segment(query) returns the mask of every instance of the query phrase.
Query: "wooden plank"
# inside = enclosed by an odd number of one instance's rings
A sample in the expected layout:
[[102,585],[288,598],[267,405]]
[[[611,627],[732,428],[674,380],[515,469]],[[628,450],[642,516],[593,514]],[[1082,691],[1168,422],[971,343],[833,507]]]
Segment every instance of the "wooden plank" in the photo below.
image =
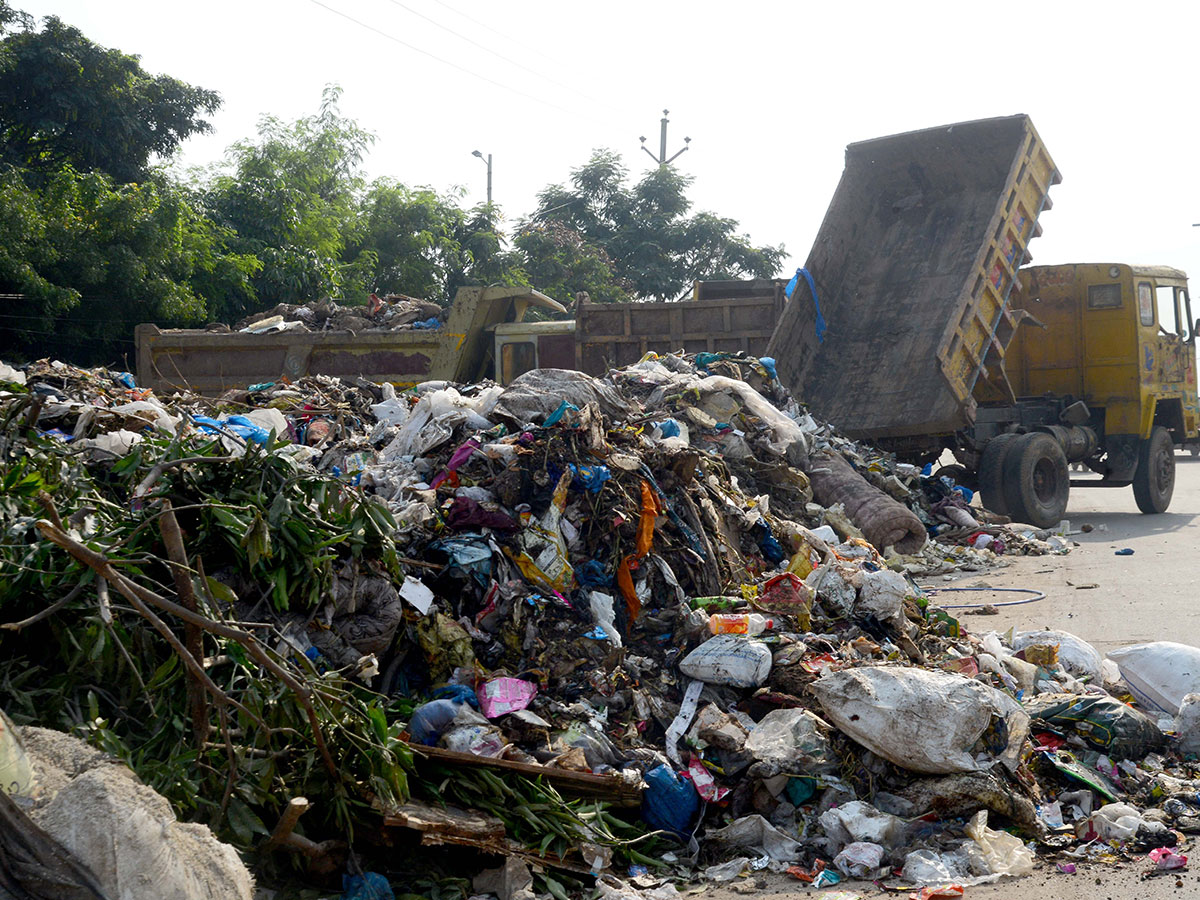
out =
[[437,807],[416,799],[412,799],[407,803],[387,809],[384,815],[384,825],[395,827],[402,827],[433,834],[446,839],[463,837],[485,841],[503,841],[507,835],[503,820],[476,810],[468,810],[451,806]]
[[436,747],[410,745],[415,755],[451,765],[478,768],[488,768],[520,774],[533,778],[544,777],[562,791],[572,796],[603,800],[622,806],[636,806],[640,804],[643,788],[640,783],[632,783],[616,775],[600,775],[555,768],[509,760],[483,757]]

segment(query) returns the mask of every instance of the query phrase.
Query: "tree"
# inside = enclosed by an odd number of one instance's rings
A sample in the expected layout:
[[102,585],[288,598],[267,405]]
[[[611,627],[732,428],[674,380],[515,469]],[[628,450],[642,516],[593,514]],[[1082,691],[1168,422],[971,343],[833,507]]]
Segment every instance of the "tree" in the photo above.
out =
[[[102,47],[88,40],[80,31],[53,17],[47,17],[40,32],[26,25],[0,39],[0,160],[48,177],[68,164],[79,172],[102,171],[120,183],[145,180],[152,160],[169,156],[188,135],[210,131],[210,124],[200,116],[215,112],[221,101],[217,94],[166,76],[152,76],[140,67],[138,57]],[[21,19],[8,5],[0,8],[0,31]]]
[[272,116],[261,119],[258,142],[243,141],[231,146],[226,167],[198,189],[215,220],[235,233],[233,244],[238,252],[256,255],[263,264],[253,280],[254,300],[248,304],[214,309],[216,316],[233,320],[252,310],[282,302],[301,303],[327,295],[340,295],[343,283],[342,254],[348,244],[356,241],[361,230],[357,204],[364,183],[359,171],[364,154],[375,138],[352,121],[341,116],[337,106],[340,88],[326,87],[318,114],[287,124]]
[[[652,170],[632,187],[627,186],[628,172],[614,151],[598,150],[587,164],[572,171],[570,186],[551,185],[538,194],[538,209],[520,229],[516,242],[525,254],[526,271],[562,276],[565,290],[588,290],[594,299],[614,298],[627,291],[639,298],[674,300],[687,293],[694,279],[774,278],[785,255],[783,245],[755,247],[745,235],[739,234],[737,221],[704,212],[688,217],[691,203],[685,196],[694,179],[665,164]],[[574,274],[571,263],[586,261],[587,276]],[[604,283],[603,266],[610,267],[612,281]]]
[[259,266],[257,259],[228,251],[229,234],[203,215],[181,188],[159,177],[140,184],[118,184],[100,172],[79,173],[67,166],[36,187],[30,187],[16,170],[0,171],[0,292],[20,296],[5,301],[0,316],[0,354],[22,357],[60,355],[82,364],[117,362],[123,352],[132,358],[132,332],[137,323],[149,320],[169,325],[202,324],[208,312],[208,296],[251,296],[250,278]]

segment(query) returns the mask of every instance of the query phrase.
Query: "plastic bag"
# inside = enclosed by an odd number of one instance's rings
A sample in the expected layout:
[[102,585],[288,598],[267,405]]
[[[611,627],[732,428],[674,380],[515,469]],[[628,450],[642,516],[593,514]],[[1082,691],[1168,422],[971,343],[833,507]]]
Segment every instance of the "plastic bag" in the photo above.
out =
[[819,822],[826,835],[840,845],[862,842],[874,843],[889,848],[897,846],[904,838],[905,820],[880,811],[865,801],[855,800],[830,809],[821,814]]
[[944,853],[940,854],[929,850],[916,850],[906,856],[901,875],[904,882],[919,885],[941,885],[957,881],[961,882],[969,877],[969,864],[965,855]]
[[891,619],[900,613],[905,597],[912,592],[907,580],[900,574],[889,569],[881,569],[877,571],[864,572],[853,612],[860,617],[873,616],[881,621]]
[[1026,711],[1033,717],[1055,728],[1073,730],[1094,746],[1105,751],[1115,759],[1141,759],[1148,753],[1163,746],[1164,738],[1156,723],[1142,713],[1114,698],[1106,695],[1044,694],[1026,699],[1024,704]]
[[700,801],[698,793],[690,780],[678,777],[672,769],[665,765],[660,765],[644,775],[647,786],[642,798],[642,817],[651,827],[670,832],[681,838],[686,838],[690,832],[692,821],[699,811]]
[[803,709],[777,709],[770,712],[754,727],[745,743],[746,750],[758,761],[784,763],[787,771],[794,774],[809,773],[831,773],[837,770],[837,761],[831,751],[827,735],[830,727],[813,713]]
[[1178,751],[1185,756],[1200,756],[1200,693],[1189,693],[1183,698],[1178,716],[1175,723],[1175,730],[1179,737]]
[[505,548],[525,577],[535,585],[561,594],[569,592],[574,580],[574,573],[568,557],[568,550],[560,527],[560,523],[567,498],[567,493],[572,476],[569,471],[564,471],[554,490],[549,508],[539,521],[526,514],[522,515],[523,530],[517,538],[522,551],[515,553]]
[[868,842],[854,842],[843,848],[833,860],[834,866],[846,876],[856,878],[868,878],[873,876],[881,866],[884,853],[884,848],[880,845]]
[[1079,677],[1088,677],[1092,683],[1100,684],[1102,679],[1102,657],[1090,643],[1070,633],[1059,631],[1042,630],[1044,631],[1018,632],[1013,641],[1013,649],[1019,651],[1033,645],[1057,645],[1059,664],[1069,672]]
[[975,746],[981,739],[993,759],[1015,769],[1029,726],[1029,717],[1015,700],[995,689],[960,675],[908,667],[868,667],[827,674],[811,685],[829,720],[844,733],[878,755],[910,771],[937,774],[978,771],[989,766],[976,761]]
[[478,699],[482,713],[487,719],[496,718],[526,708],[538,692],[537,685],[520,679],[508,677],[497,677],[481,685],[478,690]]
[[13,796],[26,798],[34,796],[37,786],[37,780],[32,765],[23,745],[7,715],[0,711],[0,791]]
[[1139,703],[1150,714],[1178,715],[1184,696],[1190,693],[1200,693],[1200,648],[1167,641],[1161,641],[1130,646],[1109,652],[1108,657],[1117,662],[1122,677]]
[[743,688],[757,687],[765,682],[772,666],[772,653],[766,644],[736,634],[722,634],[714,637],[692,650],[679,664],[680,671],[689,677],[705,682]]
[[973,872],[977,875],[1019,876],[1027,874],[1034,869],[1034,855],[1016,836],[987,828],[987,810],[981,810],[972,817],[964,829],[973,842],[965,847]]
[[760,815],[754,814],[739,818],[723,828],[707,832],[705,840],[740,848],[750,848],[764,853],[773,860],[783,862],[791,862],[799,860],[801,856],[802,845],[777,828]]

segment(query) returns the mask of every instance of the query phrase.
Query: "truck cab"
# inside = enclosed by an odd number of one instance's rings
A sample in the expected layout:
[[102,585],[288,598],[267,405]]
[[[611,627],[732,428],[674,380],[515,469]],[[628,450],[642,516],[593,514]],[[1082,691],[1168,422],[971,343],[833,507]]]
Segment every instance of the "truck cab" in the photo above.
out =
[[[979,465],[979,480],[986,504],[1001,507],[1024,519],[1041,504],[1051,511],[1065,505],[1067,490],[1065,462],[1080,462],[1102,477],[1069,482],[1071,486],[1133,487],[1138,508],[1147,513],[1165,512],[1174,487],[1174,449],[1196,440],[1200,413],[1197,391],[1195,345],[1197,334],[1185,272],[1173,268],[1102,263],[1028,267],[1023,269],[1011,302],[1021,321],[1004,360],[1005,385],[1015,402],[988,401],[979,394],[997,390],[995,379],[979,387],[975,437],[986,441]],[[1022,430],[1050,434],[1063,451],[1062,460],[1043,440],[1038,451],[1043,458],[1020,463],[1012,454],[1030,453],[1016,437],[996,438]],[[1026,486],[1002,483],[1023,471],[1034,474]]]

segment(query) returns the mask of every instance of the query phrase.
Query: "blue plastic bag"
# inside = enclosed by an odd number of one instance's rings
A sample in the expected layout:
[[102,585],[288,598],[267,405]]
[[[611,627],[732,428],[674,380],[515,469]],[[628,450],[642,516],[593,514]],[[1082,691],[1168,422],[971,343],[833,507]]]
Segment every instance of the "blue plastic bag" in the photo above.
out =
[[381,873],[367,872],[362,875],[343,875],[343,900],[395,900],[395,895],[387,879]]
[[654,423],[661,433],[663,438],[677,437],[681,435],[680,423],[672,417],[661,422]]
[[408,730],[414,742],[428,746],[434,746],[457,714],[463,703],[452,699],[437,699],[424,704],[415,710],[410,720]]
[[269,438],[270,433],[245,416],[239,415],[230,416],[220,420],[209,417],[193,415],[192,419],[203,430],[209,433],[218,434],[225,432],[231,433],[246,440],[250,440],[260,444],[265,444]]
[[670,832],[685,839],[691,833],[691,824],[700,809],[700,797],[691,781],[680,777],[668,766],[660,765],[645,775],[647,786],[642,802],[642,817],[653,828]]
[[578,466],[572,463],[566,464],[573,476],[571,489],[593,493],[599,493],[605,483],[611,479],[611,472],[607,466],[599,465]]

